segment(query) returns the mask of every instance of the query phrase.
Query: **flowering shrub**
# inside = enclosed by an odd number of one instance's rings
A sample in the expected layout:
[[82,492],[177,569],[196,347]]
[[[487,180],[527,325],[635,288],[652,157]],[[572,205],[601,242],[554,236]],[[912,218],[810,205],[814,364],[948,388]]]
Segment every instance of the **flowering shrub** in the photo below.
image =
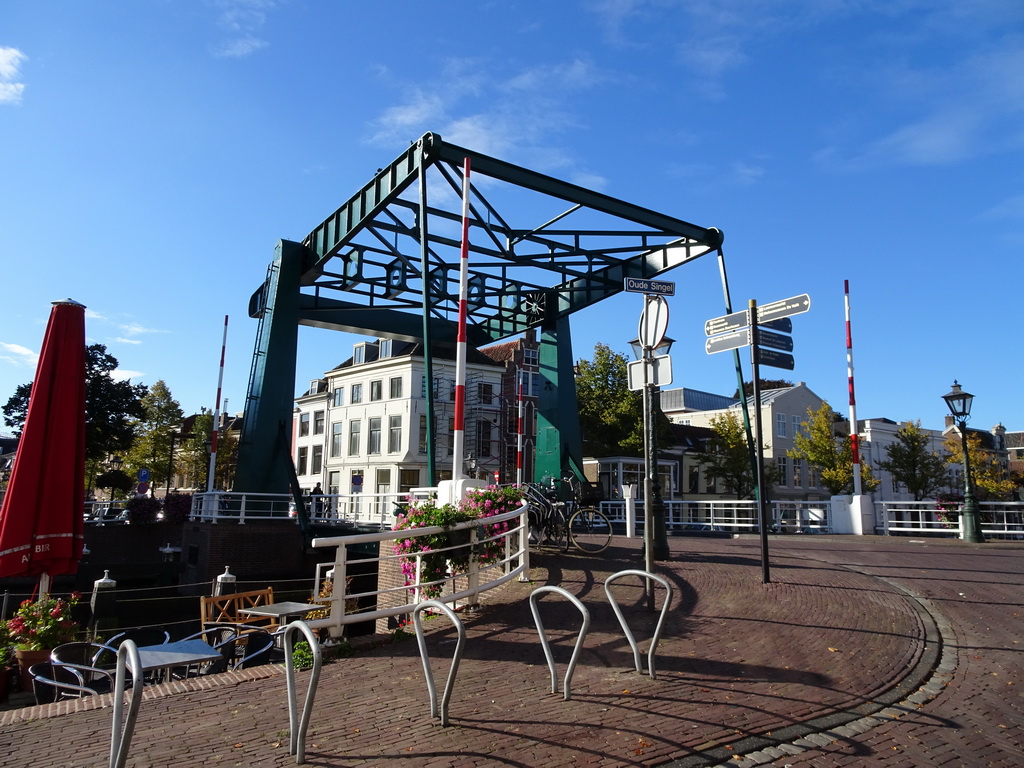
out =
[[192,501],[192,494],[173,493],[165,497],[163,504],[163,521],[171,523],[182,523],[187,521],[191,513]]
[[161,504],[160,500],[146,496],[136,496],[129,500],[125,505],[128,512],[129,523],[134,525],[155,523],[157,520],[157,516],[161,508]]
[[61,644],[75,641],[79,628],[79,624],[70,617],[70,608],[79,601],[80,594],[76,592],[71,595],[71,600],[56,599],[47,595],[35,602],[29,600],[23,601],[13,617],[7,621],[5,625],[9,643],[23,650],[38,650],[51,649]]
[[[395,548],[401,556],[402,570],[408,584],[416,583],[417,559],[421,564],[419,583],[425,598],[436,598],[442,594],[445,580],[453,573],[466,572],[472,557],[481,565],[488,565],[501,560],[504,547],[503,540],[486,540],[509,531],[507,521],[481,527],[478,537],[482,542],[471,550],[468,546],[455,546],[448,529],[440,533],[395,540]],[[432,500],[410,502],[406,511],[396,517],[393,530],[412,530],[437,526],[449,529],[458,523],[494,516],[516,509],[522,501],[523,493],[521,488],[492,486],[482,489],[471,489],[464,500],[458,505],[437,506]]]
[[[461,506],[463,510],[469,512],[474,519],[485,518],[513,511],[520,506],[524,497],[524,490],[516,486],[501,487],[492,485],[486,488],[470,489]],[[489,565],[499,561],[503,555],[504,543],[500,536],[508,532],[510,525],[509,521],[482,526],[479,536],[481,540],[478,562],[482,565]]]

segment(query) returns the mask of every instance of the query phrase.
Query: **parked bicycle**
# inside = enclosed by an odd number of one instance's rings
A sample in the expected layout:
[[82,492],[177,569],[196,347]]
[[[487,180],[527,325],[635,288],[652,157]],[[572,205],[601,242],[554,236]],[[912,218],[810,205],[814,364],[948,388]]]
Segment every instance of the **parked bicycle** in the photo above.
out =
[[611,523],[603,513],[592,507],[583,507],[581,499],[581,484],[575,476],[570,475],[562,479],[563,486],[569,489],[571,496],[569,500],[560,500],[553,485],[526,483],[527,500],[529,504],[530,532],[530,543],[535,546],[551,545],[564,552],[571,544],[582,552],[594,554],[603,551],[610,544],[612,533]]

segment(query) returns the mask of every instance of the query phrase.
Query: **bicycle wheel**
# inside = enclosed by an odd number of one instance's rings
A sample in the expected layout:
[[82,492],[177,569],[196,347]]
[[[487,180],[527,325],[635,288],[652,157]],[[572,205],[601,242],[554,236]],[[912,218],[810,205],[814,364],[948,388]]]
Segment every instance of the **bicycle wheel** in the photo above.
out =
[[569,524],[569,533],[571,542],[580,550],[587,553],[598,553],[607,548],[611,540],[612,530],[610,522],[604,514],[593,508],[585,508],[579,510],[572,515]]
[[553,514],[549,519],[547,533],[550,541],[560,552],[568,552],[569,540],[564,514],[559,511]]

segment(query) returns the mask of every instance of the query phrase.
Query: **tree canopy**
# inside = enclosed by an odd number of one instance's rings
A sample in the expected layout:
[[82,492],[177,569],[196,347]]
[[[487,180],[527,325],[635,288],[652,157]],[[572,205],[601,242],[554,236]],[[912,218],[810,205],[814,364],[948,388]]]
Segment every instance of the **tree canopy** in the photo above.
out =
[[[119,362],[107,352],[104,344],[93,344],[86,347],[85,393],[85,449],[87,462],[97,462],[112,454],[126,453],[134,442],[138,420],[144,415],[141,400],[148,388],[143,384],[133,385],[127,380],[114,380],[112,374]],[[20,435],[25,423],[31,390],[31,383],[18,386],[15,392],[3,407],[4,421]]]
[[886,447],[887,459],[879,462],[879,468],[891,473],[895,482],[903,485],[916,501],[932,498],[948,483],[946,457],[928,450],[929,436],[920,428],[920,421],[912,422],[908,421],[895,433],[896,441]]
[[712,417],[710,424],[715,435],[708,441],[705,452],[697,457],[707,479],[714,481],[721,481],[726,491],[740,498],[752,497],[756,482],[744,427],[736,413],[729,411],[720,416]]
[[[808,419],[801,424],[802,430],[794,436],[795,447],[786,453],[791,458],[805,460],[809,465],[818,469],[822,485],[833,495],[850,494],[853,490],[853,459],[851,442],[847,434],[837,433],[833,410],[826,401],[816,410],[808,409]],[[870,467],[866,462],[860,462],[862,488],[865,492],[875,489],[879,481],[874,477]]]
[[178,401],[174,399],[166,383],[161,379],[151,386],[141,402],[144,414],[137,422],[137,438],[131,450],[125,458],[125,464],[133,473],[144,468],[149,468],[154,486],[168,477],[172,435],[180,428],[184,415]]
[[[996,456],[983,448],[979,435],[975,432],[968,430],[967,437],[968,449],[976,499],[980,501],[987,500],[1006,500],[1011,497],[1014,485],[1007,468],[1003,466]],[[948,463],[955,466],[963,466],[962,441],[959,432],[951,432],[947,435],[944,445],[949,454]]]

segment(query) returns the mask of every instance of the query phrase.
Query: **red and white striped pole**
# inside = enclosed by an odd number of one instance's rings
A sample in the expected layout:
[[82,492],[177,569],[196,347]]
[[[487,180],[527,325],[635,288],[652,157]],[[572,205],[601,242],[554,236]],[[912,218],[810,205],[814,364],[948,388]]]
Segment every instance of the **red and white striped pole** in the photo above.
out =
[[229,317],[225,314],[223,336],[218,379],[218,383],[213,418],[213,426],[211,436],[211,444],[206,491],[209,493],[213,491],[215,477],[216,461],[218,442],[222,386],[225,362],[226,343]]
[[452,476],[453,480],[464,479],[465,447],[465,392],[467,353],[467,336],[466,332],[467,316],[469,233],[470,161],[467,156],[464,160],[463,194],[462,207],[462,237],[460,267],[455,386],[453,449],[453,463]]
[[523,452],[524,430],[524,411],[523,388],[523,370],[518,371],[517,392],[517,447],[516,470],[516,484],[521,486],[523,483]]
[[862,485],[859,446],[859,439],[856,413],[852,343],[851,319],[849,289],[849,280],[844,280],[845,304],[846,336],[848,375],[849,405],[850,421],[850,439],[852,455],[853,484],[854,496],[862,495]]

